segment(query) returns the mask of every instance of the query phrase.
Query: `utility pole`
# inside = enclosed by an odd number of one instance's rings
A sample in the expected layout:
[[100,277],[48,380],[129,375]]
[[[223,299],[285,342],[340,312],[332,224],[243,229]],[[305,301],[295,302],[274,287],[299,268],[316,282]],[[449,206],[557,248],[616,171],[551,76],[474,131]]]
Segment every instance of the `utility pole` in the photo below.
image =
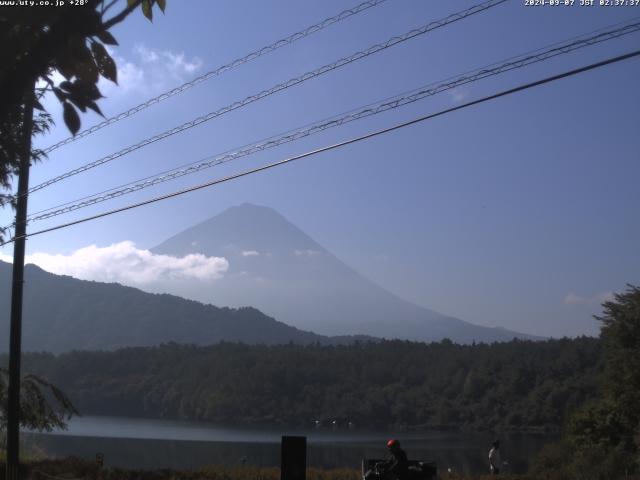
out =
[[31,158],[31,139],[33,128],[33,116],[35,89],[34,83],[24,98],[22,149],[19,166],[14,245],[14,253],[12,279],[9,366],[7,440],[6,480],[19,480],[19,439],[20,417],[20,378],[22,315],[26,221],[30,162]]

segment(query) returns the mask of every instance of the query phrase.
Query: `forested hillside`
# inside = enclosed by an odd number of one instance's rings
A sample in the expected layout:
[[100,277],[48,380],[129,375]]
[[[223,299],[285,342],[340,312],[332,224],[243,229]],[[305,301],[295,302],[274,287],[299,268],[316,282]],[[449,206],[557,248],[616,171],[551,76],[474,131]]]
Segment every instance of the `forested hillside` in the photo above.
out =
[[114,352],[74,352],[57,356],[49,354],[30,354],[25,357],[24,370],[42,374],[65,391],[82,413],[172,418],[253,424],[266,423],[310,425],[314,420],[352,422],[361,427],[397,426],[483,429],[558,428],[576,407],[595,395],[601,349],[599,340],[585,337],[541,342],[517,341],[495,344],[459,345],[446,341],[429,344],[393,341],[342,346],[253,346],[231,343],[202,347],[171,344],[158,347],[125,349]]
[[[209,345],[222,341],[268,344],[304,343],[349,343],[358,337],[326,337],[292,327],[276,320],[251,307],[235,308],[217,307],[165,294],[153,294],[115,283],[105,283],[81,280],[70,277],[51,274],[32,264],[25,267],[25,298],[23,328],[23,351],[46,351],[59,353],[76,349],[90,350],[115,349],[131,346],[153,346],[172,341],[192,344]],[[8,306],[10,297],[11,265],[0,261],[0,300]],[[9,333],[9,310],[0,314],[0,331]],[[8,342],[0,342],[0,353],[8,348]]]

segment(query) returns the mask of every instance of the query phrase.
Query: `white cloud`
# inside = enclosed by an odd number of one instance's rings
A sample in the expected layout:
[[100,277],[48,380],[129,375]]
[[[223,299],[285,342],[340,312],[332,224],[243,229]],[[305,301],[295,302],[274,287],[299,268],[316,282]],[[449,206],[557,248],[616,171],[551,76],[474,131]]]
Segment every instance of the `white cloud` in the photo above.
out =
[[568,305],[587,305],[600,304],[604,302],[614,299],[613,292],[607,291],[609,292],[603,292],[597,293],[591,296],[581,296],[576,294],[572,292],[566,295],[562,302]]
[[152,48],[139,44],[133,48],[133,58],[127,59],[109,47],[108,51],[116,63],[118,70],[118,86],[101,77],[98,85],[102,93],[106,96],[112,96],[119,93],[149,93],[169,88],[190,78],[201,68],[203,63],[199,57],[193,57],[189,60],[183,52],[176,52]]
[[186,74],[191,75],[201,68],[202,64],[202,60],[195,56],[191,60],[187,60],[183,52],[178,53],[167,50],[162,50],[149,48],[141,44],[134,47],[134,52],[144,64],[151,65],[161,65],[163,69],[167,72],[181,77]]
[[[204,62],[198,57],[187,58],[184,52],[176,52],[152,48],[139,44],[134,47],[131,54],[126,57],[118,50],[106,45],[107,51],[116,63],[118,85],[100,76],[98,83],[99,90],[106,97],[110,98],[131,93],[149,95],[171,88],[192,78],[197,71],[201,69]],[[61,111],[60,103],[52,92],[48,92],[41,101],[46,110],[50,112]],[[53,71],[50,76],[56,86],[66,79],[57,71]],[[46,86],[46,82],[40,81],[36,86],[40,88]],[[103,104],[99,100],[98,105],[103,108]]]
[[583,303],[585,299],[584,298],[573,293],[570,293],[565,296],[563,303],[567,304],[568,305],[574,305]]
[[247,251],[242,251],[242,256],[245,257],[255,256],[259,256],[260,254],[258,251],[254,250],[245,250]]
[[146,78],[145,71],[138,65],[112,52],[111,54],[117,66],[117,77],[118,83],[117,85],[101,76],[98,83],[99,89],[103,95],[108,97],[118,93],[128,93],[134,91],[143,91],[146,83]]
[[449,94],[454,102],[458,103],[462,101],[468,96],[468,92],[460,90],[460,89],[455,88],[451,90],[449,90]]
[[295,256],[314,256],[320,254],[320,252],[316,250],[309,249],[303,250],[297,250],[297,249],[293,252]]
[[[67,275],[81,279],[139,285],[159,281],[189,279],[205,280],[221,278],[230,265],[224,257],[210,257],[200,254],[191,254],[181,257],[154,254],[148,250],[136,248],[132,241],[125,241],[105,247],[91,245],[80,249],[68,255],[41,253],[35,253],[26,257],[26,263],[32,263],[51,273]],[[8,256],[2,254],[1,259],[6,261]]]

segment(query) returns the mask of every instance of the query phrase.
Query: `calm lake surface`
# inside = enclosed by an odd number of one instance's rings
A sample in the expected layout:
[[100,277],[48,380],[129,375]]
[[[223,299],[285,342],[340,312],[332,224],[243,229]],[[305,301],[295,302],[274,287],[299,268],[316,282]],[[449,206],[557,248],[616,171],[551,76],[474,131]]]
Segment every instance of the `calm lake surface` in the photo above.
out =
[[[165,468],[188,469],[211,464],[238,465],[244,463],[257,466],[279,466],[281,435],[305,435],[308,443],[307,466],[326,468],[347,467],[360,468],[361,458],[386,458],[385,443],[390,438],[399,438],[410,459],[436,461],[441,472],[451,468],[455,471],[469,473],[482,473],[488,471],[486,458],[491,442],[495,439],[493,434],[427,431],[419,433],[414,432],[372,431],[357,429],[292,429],[231,427],[204,423],[113,417],[86,416],[72,419],[67,431],[47,434],[24,433],[26,447],[39,449],[52,456],[76,456],[93,459],[98,452],[103,452],[106,466],[136,468]],[[545,443],[554,439],[554,436],[527,434],[500,435],[502,458],[509,462],[509,471],[522,473]]]

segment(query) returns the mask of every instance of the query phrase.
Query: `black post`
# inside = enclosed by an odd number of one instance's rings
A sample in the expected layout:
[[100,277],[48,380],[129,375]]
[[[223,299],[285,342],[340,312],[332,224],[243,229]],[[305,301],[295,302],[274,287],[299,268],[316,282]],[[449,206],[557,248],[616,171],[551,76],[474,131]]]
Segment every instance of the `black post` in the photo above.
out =
[[19,474],[20,381],[21,343],[25,245],[27,206],[30,160],[31,154],[31,138],[33,127],[33,112],[35,88],[32,88],[26,95],[24,106],[23,123],[23,149],[20,160],[16,212],[11,308],[9,366],[7,440],[7,453],[6,480],[19,480]]
[[281,443],[281,480],[306,480],[306,437],[302,436],[282,436]]

